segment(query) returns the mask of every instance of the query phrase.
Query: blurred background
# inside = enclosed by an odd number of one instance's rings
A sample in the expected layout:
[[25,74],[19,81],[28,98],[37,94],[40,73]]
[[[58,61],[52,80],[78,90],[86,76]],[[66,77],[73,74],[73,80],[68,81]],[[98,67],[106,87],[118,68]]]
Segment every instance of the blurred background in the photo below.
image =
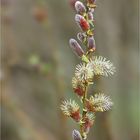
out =
[[[59,108],[61,100],[65,98],[70,98],[78,100],[77,96],[73,93],[71,85],[71,79],[74,74],[75,67],[80,61],[73,53],[69,47],[68,42],[71,37],[76,38],[76,34],[80,31],[74,20],[75,13],[73,5],[76,0],[1,0],[1,31],[2,35],[1,44],[1,65],[0,69],[1,95],[1,126],[2,124],[1,136],[2,140],[72,140],[71,133],[73,129],[79,129],[76,123],[72,120],[63,116]],[[96,79],[95,84],[91,89],[89,94],[93,94],[96,92],[103,92],[108,95],[110,95],[114,103],[113,109],[106,113],[99,113],[96,117],[96,121],[89,134],[88,140],[138,140],[139,115],[138,102],[139,98],[138,93],[138,77],[139,79],[138,62],[138,0],[97,0],[98,7],[95,12],[95,37],[97,48],[96,55],[101,55],[111,60],[116,67],[117,72],[114,76],[107,78],[102,78]]]

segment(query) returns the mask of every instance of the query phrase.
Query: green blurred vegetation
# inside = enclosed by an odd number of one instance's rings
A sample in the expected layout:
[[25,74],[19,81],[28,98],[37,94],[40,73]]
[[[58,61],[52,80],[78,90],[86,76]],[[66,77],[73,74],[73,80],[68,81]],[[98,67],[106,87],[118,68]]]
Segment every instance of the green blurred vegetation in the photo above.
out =
[[[65,98],[71,98],[77,100],[77,97],[73,93],[71,85],[71,79],[74,73],[75,65],[80,62],[72,52],[68,44],[68,40],[72,37],[76,38],[76,34],[80,31],[74,21],[74,11],[70,4],[70,0],[63,0],[59,1],[55,0],[1,0],[1,19],[2,26],[1,31],[2,35],[1,50],[1,59],[2,61],[0,69],[1,93],[2,130],[1,136],[3,140],[71,140],[71,133],[74,128],[78,129],[78,126],[71,120],[64,117],[61,113],[59,107],[61,100]],[[138,121],[139,117],[139,100],[138,91],[139,87],[138,82],[139,76],[138,65],[139,67],[138,48],[138,0],[97,0],[98,7],[95,13],[96,24],[95,27],[96,32],[95,35],[97,50],[96,54],[104,56],[113,62],[117,69],[116,76],[109,78],[99,78],[95,80],[95,84],[89,94],[95,94],[91,91],[99,92],[97,91],[105,92],[105,94],[110,95],[114,103],[112,111],[105,113],[97,114],[96,120],[95,124],[90,133],[89,140],[138,140],[139,131],[138,130],[139,125]]]

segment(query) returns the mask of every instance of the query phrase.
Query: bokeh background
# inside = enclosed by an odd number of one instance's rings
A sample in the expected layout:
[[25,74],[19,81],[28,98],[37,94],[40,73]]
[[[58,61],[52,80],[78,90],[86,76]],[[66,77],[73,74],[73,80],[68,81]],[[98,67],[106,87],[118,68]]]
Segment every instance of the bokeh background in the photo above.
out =
[[[1,0],[1,31],[2,35],[1,44],[1,65],[0,70],[1,92],[1,113],[1,126],[2,124],[1,136],[2,140],[72,140],[71,133],[73,129],[79,129],[76,123],[70,119],[65,118],[61,113],[59,106],[62,99],[67,98],[78,99],[72,90],[71,83],[71,79],[74,74],[75,67],[80,61],[73,53],[69,47],[68,42],[71,37],[76,38],[76,34],[80,31],[74,20],[75,12],[73,8],[73,0]],[[138,0],[97,0],[98,7],[95,13],[95,36],[97,48],[96,55],[101,55],[111,60],[116,67],[117,72],[114,76],[107,78],[102,78],[96,79],[95,84],[92,88],[89,94],[93,94],[96,92],[103,92],[111,96],[114,103],[113,109],[106,113],[101,113],[97,114],[95,124],[89,134],[88,140],[138,140],[139,131],[138,130],[139,125],[138,121],[139,117],[139,106],[138,102],[139,98],[138,93],[138,83],[139,73],[138,68],[139,64],[138,55]]]

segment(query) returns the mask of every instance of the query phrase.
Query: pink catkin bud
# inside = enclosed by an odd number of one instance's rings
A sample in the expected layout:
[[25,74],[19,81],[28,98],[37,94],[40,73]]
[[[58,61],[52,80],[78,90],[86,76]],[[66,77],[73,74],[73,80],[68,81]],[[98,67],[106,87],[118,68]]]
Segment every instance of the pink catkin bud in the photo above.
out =
[[77,130],[73,130],[72,134],[73,140],[82,140],[82,138],[80,132]]
[[89,51],[95,51],[96,47],[94,38],[93,37],[89,37],[88,39],[88,43],[87,46]]
[[94,19],[94,17],[92,11],[88,12],[88,20],[89,20],[93,21]]
[[83,3],[79,1],[78,0],[75,4],[75,8],[78,14],[79,14],[83,15],[86,11],[86,9]]
[[74,53],[78,56],[81,57],[84,55],[84,51],[83,50],[79,44],[75,39],[70,39],[69,42],[69,44]]
[[78,40],[82,42],[84,42],[84,41],[86,37],[87,36],[83,33],[78,33],[77,36]]
[[84,17],[78,14],[75,15],[75,20],[79,27],[84,31],[86,31],[90,29],[90,25],[89,24]]

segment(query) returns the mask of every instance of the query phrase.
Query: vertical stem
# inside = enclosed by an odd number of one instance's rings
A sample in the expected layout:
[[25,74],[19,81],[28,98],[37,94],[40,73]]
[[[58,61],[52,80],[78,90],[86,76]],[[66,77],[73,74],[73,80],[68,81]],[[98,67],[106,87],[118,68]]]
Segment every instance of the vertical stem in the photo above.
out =
[[83,125],[84,123],[83,124],[84,119],[86,116],[87,111],[85,106],[86,106],[85,102],[87,98],[88,87],[88,83],[86,83],[85,86],[85,92],[82,100],[83,104],[83,108],[82,117],[82,123],[80,124],[80,128],[81,134],[84,139],[86,139],[86,135],[85,134]]

